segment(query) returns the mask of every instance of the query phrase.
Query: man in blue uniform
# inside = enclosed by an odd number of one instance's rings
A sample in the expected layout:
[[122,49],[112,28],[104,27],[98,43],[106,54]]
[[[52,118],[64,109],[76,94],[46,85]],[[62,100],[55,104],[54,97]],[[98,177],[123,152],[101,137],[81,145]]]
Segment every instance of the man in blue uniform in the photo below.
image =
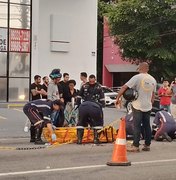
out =
[[133,140],[133,133],[134,129],[133,120],[133,116],[132,111],[130,112],[125,116],[126,128],[126,134],[127,138],[132,138]]
[[153,122],[152,128],[155,129],[156,133],[155,132],[154,138],[156,141],[160,141],[164,139],[165,139],[170,142],[171,142],[174,137],[175,139],[176,126],[176,122],[171,114],[165,110],[161,110],[156,113],[155,118]]
[[[101,129],[104,123],[103,120],[103,113],[102,109],[105,105],[105,100],[103,91],[101,85],[98,83],[96,81],[95,75],[90,75],[89,78],[89,82],[83,84],[77,97],[77,103],[76,103],[79,107],[79,118],[78,122],[77,127],[78,144],[82,144],[82,140],[84,132],[84,127],[86,127],[89,125],[94,128],[94,142],[95,144],[99,143],[98,133],[97,130]],[[81,98],[83,102],[81,104]]]
[[51,117],[50,117],[53,111],[57,111],[63,107],[63,104],[61,100],[55,100],[53,101],[42,99],[38,100],[37,100],[29,102],[24,106],[23,111],[29,119],[31,123],[35,128],[35,133],[31,138],[31,142],[35,142],[35,144],[44,144],[44,143],[41,138],[42,131],[44,126],[47,126],[48,129],[50,134],[53,141],[56,140],[56,136],[53,131],[51,123]]
[[[134,123],[133,114],[131,110],[125,117],[126,127],[126,135],[127,139],[133,139],[134,129]],[[144,133],[144,129],[141,123],[141,133],[140,138],[143,139],[144,139],[144,135],[145,137]]]

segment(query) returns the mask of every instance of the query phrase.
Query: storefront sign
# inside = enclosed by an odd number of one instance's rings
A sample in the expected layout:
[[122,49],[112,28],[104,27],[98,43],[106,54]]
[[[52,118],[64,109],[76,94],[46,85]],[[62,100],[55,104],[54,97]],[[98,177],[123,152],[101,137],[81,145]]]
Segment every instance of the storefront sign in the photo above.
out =
[[10,51],[15,52],[30,52],[30,30],[18,29],[10,29]]
[[7,51],[7,29],[5,28],[0,28],[0,51]]

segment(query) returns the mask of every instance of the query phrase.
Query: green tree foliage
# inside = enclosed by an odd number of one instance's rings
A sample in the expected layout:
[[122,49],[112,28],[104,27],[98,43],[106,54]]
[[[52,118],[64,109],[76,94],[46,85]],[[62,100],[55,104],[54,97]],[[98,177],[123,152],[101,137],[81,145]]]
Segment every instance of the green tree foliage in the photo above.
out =
[[[116,42],[122,50],[122,56],[124,60],[129,61],[133,63],[138,63],[142,61],[147,61],[151,62],[152,72],[158,80],[161,76],[166,77],[170,77],[176,75],[176,8],[173,8],[174,2],[176,5],[176,0],[120,0],[116,3],[112,3],[111,5],[101,4],[101,11],[100,13],[108,15],[112,35],[116,37]],[[105,5],[105,8],[102,6]]]
[[99,0],[98,3],[98,20],[97,37],[97,78],[98,82],[102,83],[102,77],[103,61],[103,17],[107,15],[108,17],[108,13],[112,11],[113,6],[111,6],[110,2],[113,2],[110,0]]

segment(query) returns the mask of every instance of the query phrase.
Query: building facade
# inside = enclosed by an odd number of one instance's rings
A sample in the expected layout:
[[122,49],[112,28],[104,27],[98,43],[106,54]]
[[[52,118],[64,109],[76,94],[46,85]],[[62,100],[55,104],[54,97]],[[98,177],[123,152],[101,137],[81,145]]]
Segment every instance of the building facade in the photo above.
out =
[[29,84],[30,80],[31,48],[31,0],[0,0],[0,102],[14,101],[21,100],[29,99]]
[[96,74],[96,56],[97,34],[97,0],[35,0],[0,0],[0,82],[0,102],[6,102],[29,101],[29,86],[33,81],[33,77],[37,74],[42,76],[48,76],[52,69],[56,68],[60,68],[62,73],[66,72],[70,74],[70,78],[76,80],[78,89],[80,82],[79,75],[83,70],[89,74]]
[[116,87],[121,86],[128,81],[131,77],[137,73],[137,66],[134,64],[128,63],[130,62],[123,61],[120,55],[120,50],[118,46],[114,43],[114,39],[110,34],[108,22],[108,18],[104,18],[104,32],[103,37],[104,35],[103,48],[103,76],[102,74],[103,80],[103,85],[110,87]]

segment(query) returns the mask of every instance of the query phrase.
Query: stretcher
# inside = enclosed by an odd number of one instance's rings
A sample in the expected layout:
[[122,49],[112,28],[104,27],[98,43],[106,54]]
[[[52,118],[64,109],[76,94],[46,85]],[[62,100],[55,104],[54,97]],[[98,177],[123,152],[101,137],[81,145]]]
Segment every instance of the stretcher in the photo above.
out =
[[[77,131],[76,127],[59,127],[54,130],[55,135],[56,133],[57,138],[57,142],[60,143],[76,143],[77,141]],[[115,138],[116,140],[117,132],[114,127],[110,126],[108,126],[98,131],[99,135],[99,141],[102,143],[109,143],[114,142]],[[84,130],[84,134],[82,142],[85,143],[92,143],[94,138],[94,136],[93,129],[89,128],[85,128]],[[43,131],[43,137],[44,137],[46,141],[51,142],[51,138],[49,135],[47,128],[44,128]]]

